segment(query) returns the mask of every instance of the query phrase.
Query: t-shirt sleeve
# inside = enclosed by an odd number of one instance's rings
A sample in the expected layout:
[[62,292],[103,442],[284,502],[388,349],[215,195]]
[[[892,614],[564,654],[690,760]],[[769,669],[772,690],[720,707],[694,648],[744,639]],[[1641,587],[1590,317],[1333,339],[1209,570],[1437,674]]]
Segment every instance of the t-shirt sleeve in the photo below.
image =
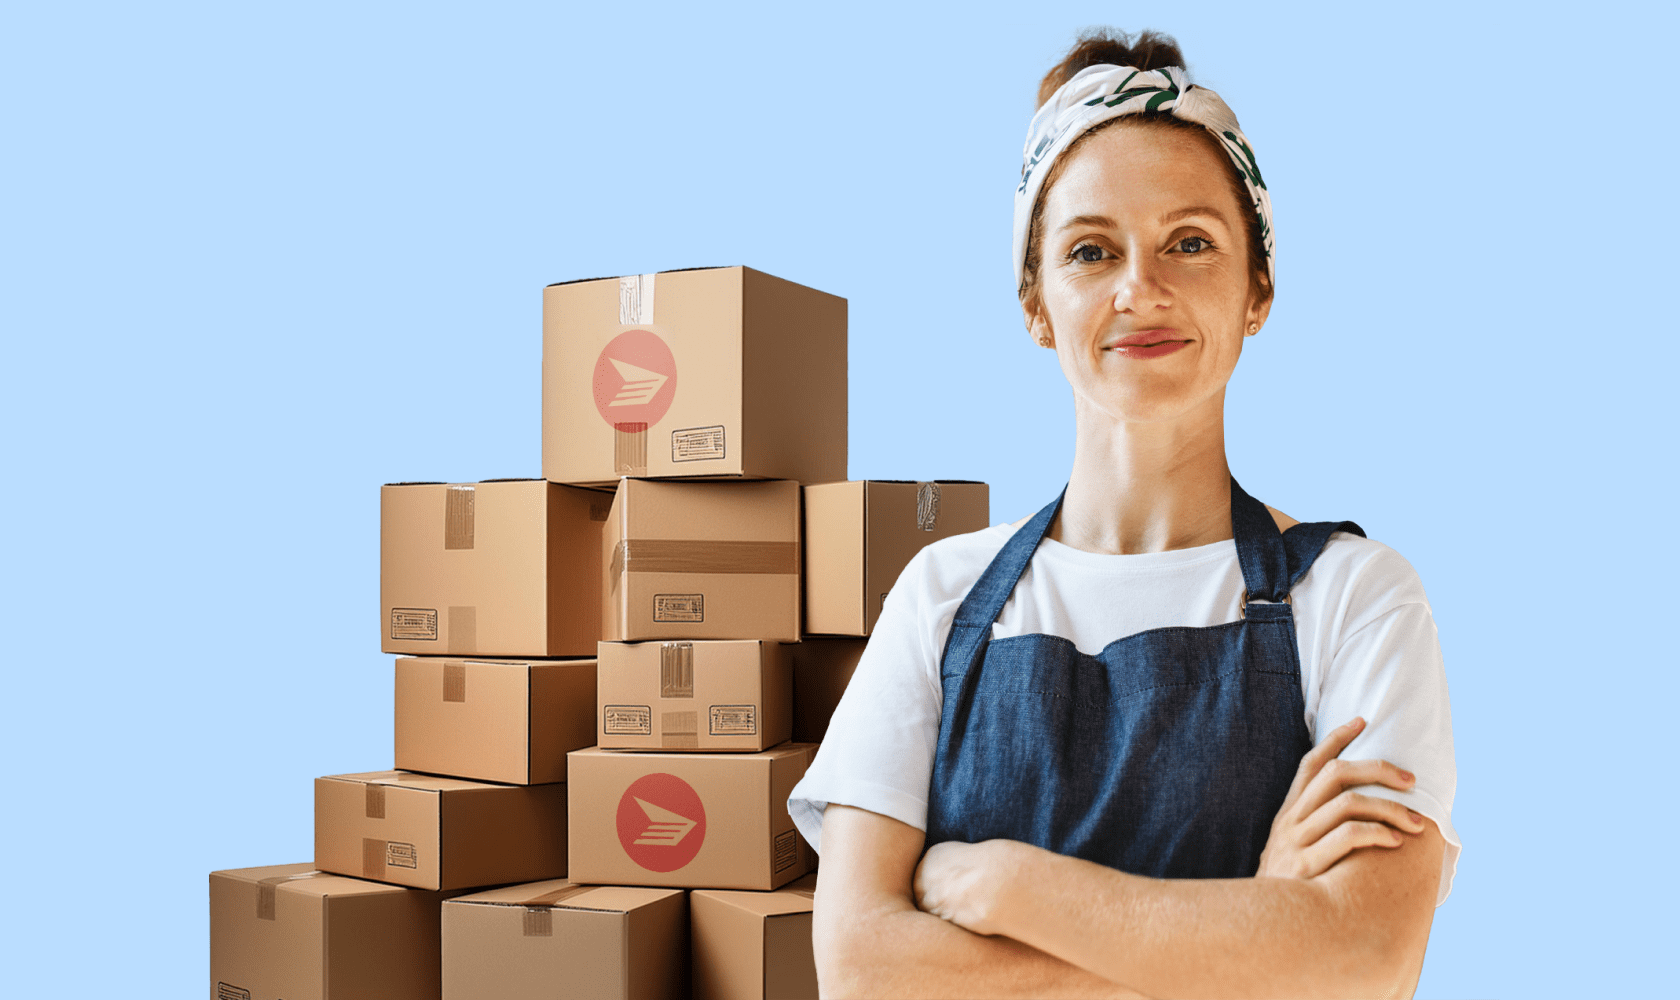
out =
[[951,598],[949,582],[932,564],[926,547],[911,560],[888,595],[875,628],[809,769],[790,794],[789,811],[801,834],[819,854],[823,810],[832,803],[865,809],[925,831],[928,797],[942,707],[938,665],[942,646],[966,585]]
[[1446,843],[1436,905],[1448,897],[1462,845],[1450,819],[1457,781],[1448,689],[1436,626],[1414,569],[1402,557],[1385,547],[1357,575],[1342,630],[1320,690],[1315,718],[1315,741],[1356,716],[1366,719],[1366,727],[1339,755],[1348,760],[1384,759],[1414,773],[1417,782],[1404,791],[1380,785],[1357,786],[1360,793],[1396,801],[1435,821]]

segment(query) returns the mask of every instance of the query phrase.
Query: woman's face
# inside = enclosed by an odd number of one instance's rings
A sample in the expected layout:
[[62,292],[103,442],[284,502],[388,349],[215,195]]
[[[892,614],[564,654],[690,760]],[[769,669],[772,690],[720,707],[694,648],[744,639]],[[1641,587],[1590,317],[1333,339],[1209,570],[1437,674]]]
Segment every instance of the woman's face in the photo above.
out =
[[1240,354],[1244,335],[1265,322],[1268,305],[1252,296],[1243,211],[1232,192],[1221,153],[1197,137],[1173,130],[1121,123],[1093,136],[1076,150],[1045,198],[1038,308],[1027,307],[1026,322],[1036,341],[1051,338],[1062,368],[1080,402],[1127,422],[1170,421],[1218,401]]

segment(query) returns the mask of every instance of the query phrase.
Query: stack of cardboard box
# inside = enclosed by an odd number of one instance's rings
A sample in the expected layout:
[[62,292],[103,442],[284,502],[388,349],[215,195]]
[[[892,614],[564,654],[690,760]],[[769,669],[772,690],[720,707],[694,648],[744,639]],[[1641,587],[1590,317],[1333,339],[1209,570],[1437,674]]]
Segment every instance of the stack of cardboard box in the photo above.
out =
[[382,490],[382,648],[396,654],[395,770],[318,779],[315,863],[212,874],[212,996],[227,997],[816,996],[809,930],[815,859],[788,817],[787,796],[806,769],[897,574],[923,544],[988,523],[984,483],[846,482],[846,302],[739,266],[550,285],[544,296],[543,480],[392,484]]

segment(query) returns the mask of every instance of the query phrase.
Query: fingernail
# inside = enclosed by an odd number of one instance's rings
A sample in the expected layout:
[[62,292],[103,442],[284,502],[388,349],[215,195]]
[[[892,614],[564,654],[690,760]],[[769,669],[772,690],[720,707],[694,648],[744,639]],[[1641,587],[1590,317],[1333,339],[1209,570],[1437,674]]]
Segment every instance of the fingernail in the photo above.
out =
[[1404,780],[1408,782],[1415,782],[1415,776],[1412,772],[1401,769],[1399,773]]
[[1414,823],[1421,823],[1421,816],[1416,812],[1409,809],[1407,811],[1410,818]]

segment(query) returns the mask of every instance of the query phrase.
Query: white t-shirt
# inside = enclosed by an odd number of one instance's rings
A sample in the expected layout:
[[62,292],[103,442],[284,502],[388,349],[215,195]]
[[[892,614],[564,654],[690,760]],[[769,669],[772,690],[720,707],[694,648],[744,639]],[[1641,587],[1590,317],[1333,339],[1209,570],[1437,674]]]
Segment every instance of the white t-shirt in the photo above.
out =
[[[1397,801],[1435,821],[1446,842],[1437,906],[1449,893],[1461,846],[1450,816],[1456,781],[1448,690],[1436,630],[1423,588],[1412,566],[1393,549],[1350,533],[1336,532],[1292,593],[1307,727],[1315,742],[1357,715],[1368,725],[1340,755],[1347,759],[1385,759],[1417,775],[1408,792],[1368,784],[1359,791]],[[789,808],[802,835],[819,852],[822,812],[830,802],[869,810],[926,831],[928,797],[941,715],[940,657],[958,606],[1017,526],[1001,525],[931,543],[910,561],[886,599],[882,614],[809,770],[790,795]],[[1181,550],[1122,555],[1088,553],[1045,538],[994,625],[993,637],[1039,633],[1064,637],[1092,656],[1116,639],[1165,626],[1206,627],[1236,621],[1244,585],[1233,539]]]

